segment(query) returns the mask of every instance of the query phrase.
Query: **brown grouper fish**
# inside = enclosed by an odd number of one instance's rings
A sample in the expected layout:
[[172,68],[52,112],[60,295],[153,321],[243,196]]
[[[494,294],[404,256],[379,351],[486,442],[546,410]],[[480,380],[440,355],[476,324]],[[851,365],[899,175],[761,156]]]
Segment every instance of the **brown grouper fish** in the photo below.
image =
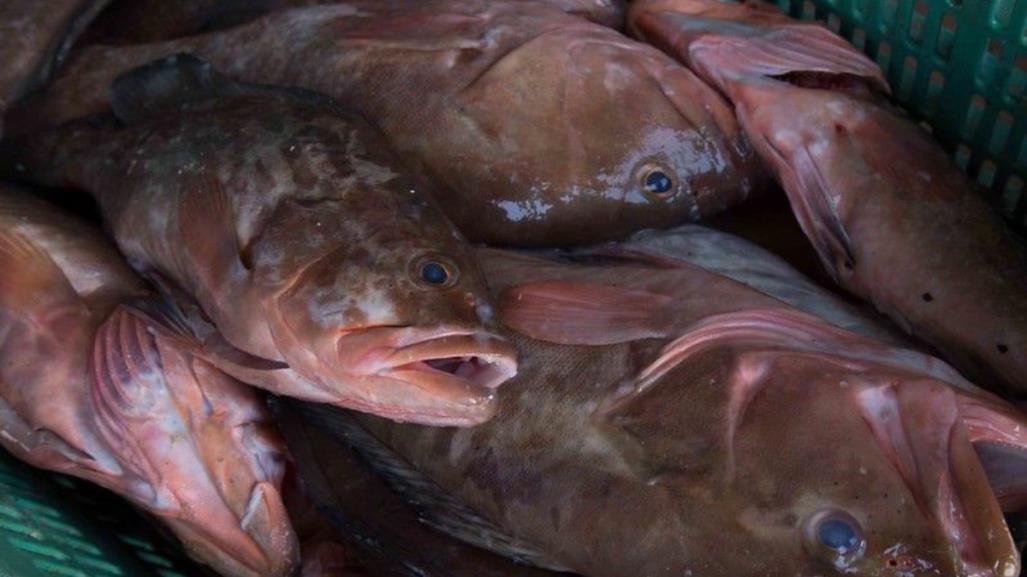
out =
[[739,121],[760,156],[781,182],[802,228],[815,247],[825,267],[842,286],[873,304],[910,332],[933,345],[962,370],[982,383],[1019,396],[1027,395],[1027,250],[980,197],[974,185],[948,158],[923,130],[882,101],[889,89],[875,64],[822,25],[794,22],[771,7],[756,3],[730,4],[709,0],[642,0],[631,5],[630,26],[637,35],[663,48],[721,91],[733,104]]
[[[500,391],[500,410],[490,422],[471,429],[437,429],[402,425],[310,404],[304,414],[340,438],[356,440],[365,456],[410,486],[412,470],[426,475],[432,484],[507,535],[526,559],[593,577],[736,577],[744,574],[777,577],[844,575],[888,576],[1015,577],[1020,560],[1003,518],[1003,509],[1016,509],[1025,493],[1024,476],[1011,473],[1027,454],[1027,420],[1011,406],[969,384],[940,360],[844,331],[745,286],[695,266],[655,267],[625,260],[576,265],[488,249],[480,254],[489,283],[500,296],[500,316],[522,334],[511,333],[522,353],[519,376]],[[500,550],[489,531],[464,531],[465,536],[481,533],[478,544]],[[598,334],[609,344],[591,345]]]
[[106,109],[110,83],[123,71],[180,51],[195,54],[237,80],[302,87],[321,92],[374,121],[409,166],[426,175],[443,210],[471,240],[507,245],[553,246],[616,239],[642,228],[665,227],[713,214],[744,199],[763,180],[754,155],[741,140],[737,123],[726,101],[688,70],[657,49],[548,4],[527,1],[435,0],[394,5],[377,1],[349,2],[276,12],[237,28],[158,44],[115,47],[94,46],[82,51],[52,88],[20,116],[60,122]]
[[271,423],[265,405],[253,389],[229,377],[191,354],[198,342],[181,331],[156,298],[125,263],[115,247],[94,227],[20,190],[0,184],[0,350],[0,444],[17,457],[37,467],[74,475],[109,488],[155,516],[171,528],[190,554],[229,577],[286,577],[296,565],[298,550],[280,494],[287,452]]
[[390,149],[368,123],[311,94],[266,87],[242,86],[226,80],[195,58],[181,55],[123,76],[115,88],[115,110],[129,125],[90,121],[73,124],[19,146],[22,174],[41,182],[85,189],[95,197],[120,248],[137,267],[194,297],[217,330],[206,343],[209,360],[242,380],[280,394],[373,412],[395,419],[447,425],[466,425],[484,421],[494,412],[493,390],[516,372],[516,350],[487,329],[492,310],[476,260],[464,238],[427,199],[421,184],[403,175]]
[[85,27],[111,0],[53,0],[42,2],[35,0],[4,0],[0,5],[0,135],[2,135],[2,116],[8,106],[31,91],[41,87],[56,71],[67,55],[75,40]]

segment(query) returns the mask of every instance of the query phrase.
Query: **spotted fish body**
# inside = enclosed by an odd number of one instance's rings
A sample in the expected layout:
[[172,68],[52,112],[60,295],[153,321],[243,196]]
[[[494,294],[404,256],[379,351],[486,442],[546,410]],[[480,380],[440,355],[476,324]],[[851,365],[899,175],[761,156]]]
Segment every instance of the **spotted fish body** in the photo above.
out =
[[210,360],[242,380],[282,394],[370,411],[399,419],[444,424],[468,424],[487,419],[493,409],[492,390],[516,371],[515,351],[485,328],[491,313],[488,296],[467,242],[425,197],[423,186],[403,174],[390,149],[366,122],[317,96],[282,89],[242,86],[226,81],[200,61],[184,56],[154,64],[119,80],[115,110],[131,124],[82,122],[23,147],[24,174],[42,181],[87,189],[99,202],[104,218],[123,252],[138,267],[196,300],[219,333],[207,344]]
[[280,496],[286,447],[270,427],[270,416],[256,392],[193,355],[199,344],[193,336],[180,331],[173,317],[158,313],[166,308],[126,264],[113,245],[96,228],[25,192],[2,184],[0,188],[0,264],[5,272],[0,283],[0,443],[17,457],[37,467],[73,475],[105,486],[160,519],[181,540],[191,555],[229,577],[286,576],[297,563],[295,539]]
[[[997,493],[973,448],[1000,441],[1014,453],[1024,456],[1023,416],[1004,403],[964,382],[954,369],[927,355],[879,344],[772,301],[746,287],[695,268],[670,268],[628,262],[580,265],[486,249],[481,256],[486,275],[500,298],[500,316],[522,334],[511,333],[523,355],[518,376],[500,391],[500,407],[494,420],[473,429],[450,430],[403,426],[364,416],[355,416],[376,440],[491,522],[573,572],[601,577],[645,576],[830,575],[1015,575],[1020,563],[999,508],[1013,502]],[[819,530],[822,519],[844,519],[865,541],[858,556],[844,556],[824,549]],[[317,418],[329,429],[348,417],[323,413]],[[694,286],[708,286],[705,299]]]
[[198,55],[237,79],[302,87],[324,93],[373,120],[404,160],[434,185],[433,193],[449,217],[471,240],[502,244],[545,246],[587,243],[622,237],[642,227],[664,227],[712,214],[743,200],[763,179],[725,101],[690,72],[659,51],[608,28],[539,2],[434,0],[395,7],[379,2],[350,2],[278,12],[230,30],[157,44],[125,47],[93,47],[83,51],[50,92],[35,103],[37,117],[60,121],[105,109],[109,83],[121,72],[156,58],[183,51]]
[[634,34],[658,45],[718,89],[732,102],[739,121],[761,158],[779,180],[804,231],[816,249],[825,268],[842,287],[873,304],[909,332],[934,346],[957,366],[984,385],[1021,397],[1027,391],[1027,254],[1022,243],[981,198],[974,185],[923,130],[883,101],[889,89],[877,65],[820,24],[795,22],[772,7],[758,3],[728,4],[705,0],[646,0],[633,4],[630,19]]

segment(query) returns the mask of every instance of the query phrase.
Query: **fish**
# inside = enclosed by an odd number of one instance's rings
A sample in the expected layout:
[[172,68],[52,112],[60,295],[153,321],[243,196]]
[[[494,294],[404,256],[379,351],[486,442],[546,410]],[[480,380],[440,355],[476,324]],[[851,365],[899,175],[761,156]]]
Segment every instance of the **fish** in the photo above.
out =
[[[83,42],[103,44],[119,44],[148,43],[168,40],[235,27],[249,22],[272,12],[299,7],[339,3],[339,0],[181,0],[171,3],[158,0],[136,0],[112,3],[89,27]],[[625,0],[524,0],[529,1],[542,1],[565,12],[583,17],[600,24],[619,29],[623,28],[626,6]],[[409,6],[418,0],[379,0],[379,3],[397,7]]]
[[[654,282],[648,274],[670,275],[667,269],[636,266],[584,265],[487,248],[480,260],[495,294],[521,295],[520,306],[538,308],[552,300],[546,311],[570,310],[555,321],[500,306],[500,315],[522,354],[519,375],[500,391],[500,408],[493,420],[472,429],[441,429],[404,425],[323,406],[307,406],[304,421],[327,431],[348,431],[355,422],[367,435],[355,446],[366,459],[390,450],[395,460],[378,459],[384,470],[420,473],[466,507],[573,572],[596,577],[707,575],[880,575],[1017,576],[1019,559],[1001,512],[1016,503],[1004,480],[993,459],[979,457],[975,450],[996,443],[1019,463],[1025,454],[1022,413],[962,379],[954,368],[929,355],[886,345],[827,324],[819,318],[786,306],[769,307],[759,294],[738,310],[727,310],[747,287],[729,280],[673,311],[685,326],[669,327],[669,310],[647,311],[656,295],[690,294],[710,273],[701,269],[675,269],[681,282]],[[614,331],[622,341],[596,345],[594,335]],[[564,325],[570,316],[579,317],[574,331]]]
[[423,184],[405,174],[389,147],[368,123],[318,95],[281,88],[240,85],[218,74],[208,63],[180,54],[127,74],[113,87],[115,110],[126,124],[95,118],[72,124],[14,147],[24,177],[46,184],[83,189],[95,197],[121,251],[147,276],[155,277],[171,300],[198,301],[201,311],[190,316],[194,333],[211,336],[204,344],[206,358],[227,374],[276,394],[341,405],[402,420],[462,427],[487,420],[494,411],[494,390],[516,372],[516,349],[491,330],[492,305],[469,243],[434,205]]
[[48,2],[38,2],[34,0],[6,0],[0,7],[0,137],[3,133],[3,113],[9,105],[42,86],[51,78],[63,62],[75,40],[89,22],[108,4],[111,0],[56,0]]
[[124,261],[114,246],[94,227],[17,188],[0,183],[0,264],[5,272],[0,283],[0,445],[32,466],[73,475],[106,487],[161,520],[183,544],[189,554],[229,577],[287,576],[298,562],[298,549],[279,493],[288,449],[272,427],[267,409],[255,391],[191,355],[198,342],[183,332],[174,315]]
[[689,224],[665,230],[643,230],[620,242],[578,249],[566,257],[579,262],[601,262],[644,263],[663,268],[676,268],[683,264],[693,265],[720,276],[736,281],[798,309],[818,317],[837,327],[871,338],[881,343],[908,348],[918,348],[917,343],[873,311],[845,300],[833,292],[812,281],[783,258],[744,238],[714,228],[696,224]]
[[302,402],[277,397],[272,404],[276,422],[290,447],[303,496],[310,503],[311,515],[317,515],[331,527],[330,536],[323,537],[310,549],[316,553],[324,553],[338,566],[359,569],[368,575],[398,577],[558,577],[563,574],[538,569],[482,550],[431,528],[423,519],[422,509],[391,489],[347,443],[318,428],[306,420]]
[[785,191],[798,220],[825,267],[839,285],[878,308],[908,332],[929,343],[974,380],[1008,395],[1021,397],[1027,393],[1027,255],[1023,243],[985,202],[979,191],[923,129],[886,102],[889,87],[875,64],[821,24],[795,22],[771,7],[759,3],[729,4],[703,0],[645,0],[633,3],[628,17],[633,34],[664,49],[728,98],[748,139]]
[[118,73],[158,58],[185,51],[209,62],[235,80],[295,86],[324,93],[342,105],[372,119],[410,169],[428,181],[441,208],[470,241],[506,246],[571,246],[619,239],[641,228],[663,228],[717,213],[762,189],[766,176],[747,144],[725,99],[661,51],[613,30],[540,2],[432,0],[394,7],[382,2],[351,2],[281,11],[229,30],[148,45],[83,48],[48,91],[13,117],[61,122],[107,109],[109,86]]

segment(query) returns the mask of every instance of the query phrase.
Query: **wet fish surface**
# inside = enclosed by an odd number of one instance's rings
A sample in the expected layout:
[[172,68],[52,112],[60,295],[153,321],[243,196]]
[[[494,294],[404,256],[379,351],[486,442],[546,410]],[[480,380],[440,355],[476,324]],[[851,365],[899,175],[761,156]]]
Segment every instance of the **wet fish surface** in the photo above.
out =
[[[398,425],[358,415],[322,412],[319,425],[331,429],[340,419],[357,418],[378,441],[490,521],[579,573],[599,577],[685,575],[824,575],[835,569],[854,575],[1016,575],[1020,565],[1000,508],[1014,506],[993,460],[973,452],[996,442],[1023,459],[1022,416],[997,398],[972,387],[943,362],[914,351],[896,349],[841,330],[784,306],[767,308],[760,298],[741,301],[727,283],[709,289],[721,298],[696,299],[676,311],[684,326],[653,324],[670,313],[649,311],[658,294],[693,291],[685,276],[697,284],[708,280],[702,270],[681,273],[680,283],[652,281],[644,270],[669,276],[667,269],[570,265],[489,250],[482,260],[489,282],[502,297],[502,317],[523,332],[568,344],[555,344],[511,333],[523,355],[519,375],[500,391],[500,409],[493,420],[474,429],[450,430]],[[518,306],[540,309],[545,300],[584,319],[568,328],[567,315],[548,323],[546,315],[517,311]],[[596,347],[596,334],[625,340]]]
[[282,394],[433,424],[466,425],[486,420],[494,409],[494,389],[516,372],[516,350],[490,331],[491,304],[469,245],[425,196],[421,183],[403,175],[391,151],[367,123],[316,95],[275,88],[242,86],[227,80],[193,57],[179,55],[124,76],[115,87],[115,109],[127,125],[108,120],[79,122],[16,147],[25,178],[84,189],[98,200],[105,220],[123,253],[141,270],[203,307],[193,331],[210,335],[206,348],[209,361],[245,382]]
[[633,3],[629,18],[632,31],[673,55],[728,98],[755,149],[785,189],[800,224],[820,256],[821,262],[841,286],[871,303],[905,329],[936,347],[953,363],[983,385],[1018,396],[1027,394],[1027,256],[1022,239],[1016,237],[984,202],[974,184],[952,163],[927,133],[884,101],[889,89],[877,65],[820,24],[794,22],[771,6],[758,3],[728,4],[704,0],[645,0]]
[[0,184],[0,264],[5,272],[0,283],[0,445],[33,466],[74,475],[106,487],[150,513],[167,525],[191,555],[229,577],[287,576],[298,562],[296,544],[280,494],[286,451],[257,392],[191,355],[199,342],[180,331],[164,305],[128,267],[114,246],[95,228],[22,190]]
[[725,100],[681,65],[652,47],[541,2],[435,0],[394,8],[380,2],[353,2],[280,11],[234,29],[151,45],[83,49],[52,89],[19,116],[61,121],[106,109],[110,82],[125,70],[177,52],[192,52],[239,80],[297,86],[321,92],[373,120],[405,162],[433,184],[435,198],[469,239],[496,244],[547,246],[581,244],[620,238],[638,229],[665,227],[714,214],[742,201],[765,179]]

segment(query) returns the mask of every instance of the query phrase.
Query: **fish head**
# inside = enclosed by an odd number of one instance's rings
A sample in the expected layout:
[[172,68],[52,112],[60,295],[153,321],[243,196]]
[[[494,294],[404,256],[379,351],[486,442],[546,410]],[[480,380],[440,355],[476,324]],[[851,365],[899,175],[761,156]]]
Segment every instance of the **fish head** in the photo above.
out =
[[[460,152],[467,160],[459,166],[462,182],[453,179],[449,186],[477,199],[489,195],[488,218],[482,218],[480,199],[473,206],[446,206],[452,217],[470,238],[492,244],[546,246],[578,244],[619,238],[641,228],[661,228],[707,216],[744,199],[755,185],[760,169],[740,139],[736,120],[723,98],[683,67],[651,46],[627,39],[614,30],[573,18],[563,27],[547,30],[504,55],[460,93],[460,106],[453,111],[461,126],[474,126],[475,144]],[[446,158],[441,156],[433,164],[441,178],[454,171],[451,164],[441,167]]]
[[[712,378],[694,379],[695,364],[675,368],[664,377],[700,384],[658,394],[655,386],[649,394],[676,396],[620,409],[616,422],[640,432],[648,412],[672,432],[664,446],[651,435],[645,447],[650,454],[660,453],[657,470],[664,471],[651,482],[679,493],[695,559],[697,575],[747,575],[760,568],[760,574],[817,577],[833,575],[1011,577],[1019,574],[1019,557],[984,469],[969,439],[955,392],[947,384],[897,370],[873,369],[821,355],[764,351],[731,358],[721,352],[700,361],[719,374]],[[660,408],[688,402],[692,408]],[[674,423],[667,427],[669,412],[675,412]],[[709,551],[724,551],[710,558]]]
[[[767,443],[781,442],[785,450],[773,453],[782,474],[776,492],[789,485],[791,489],[768,499],[768,494],[759,489],[753,496],[756,503],[776,503],[780,508],[775,518],[794,522],[790,532],[783,526],[780,537],[789,543],[796,561],[813,575],[823,572],[874,576],[952,575],[980,577],[1012,577],[1019,574],[1019,558],[998,503],[960,417],[956,394],[944,383],[900,375],[868,380],[838,375],[800,395],[801,409],[792,408],[791,425],[771,413],[784,410],[788,399],[768,400],[765,428],[754,421],[749,442],[753,448],[762,442],[764,454],[771,454]],[[754,437],[771,428],[791,431],[792,441],[783,436],[760,441]]]
[[97,428],[127,474],[140,480],[149,491],[118,491],[168,526],[192,556],[225,575],[279,577],[291,574],[298,563],[298,544],[282,497],[282,486],[289,455],[259,392],[195,356],[199,343],[181,331],[170,316],[162,316],[165,304],[156,298],[144,304],[120,306],[98,329],[92,353],[91,399]]
[[396,419],[435,424],[464,425],[480,423],[494,414],[494,389],[516,373],[516,349],[493,331],[492,309],[485,282],[469,244],[433,205],[420,199],[412,187],[399,185],[370,191],[342,200],[322,201],[309,206],[291,201],[280,207],[276,226],[265,234],[257,251],[262,254],[264,301],[273,338],[289,366],[319,387],[323,396],[319,400]]

